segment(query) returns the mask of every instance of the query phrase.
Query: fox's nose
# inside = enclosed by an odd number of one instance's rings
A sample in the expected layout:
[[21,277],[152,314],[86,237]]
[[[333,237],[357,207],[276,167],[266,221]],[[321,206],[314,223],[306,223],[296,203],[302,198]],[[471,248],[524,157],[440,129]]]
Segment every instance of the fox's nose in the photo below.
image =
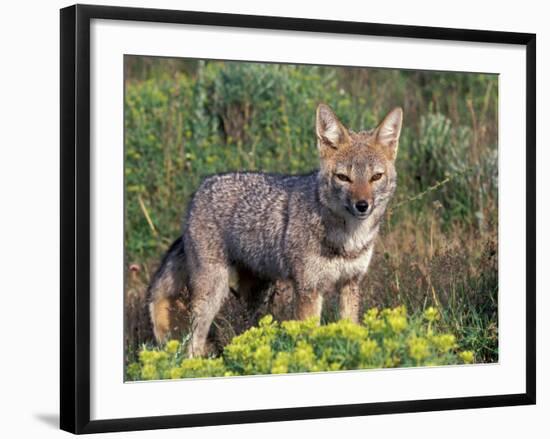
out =
[[359,211],[360,213],[364,213],[368,210],[369,206],[368,202],[365,200],[360,200],[356,202],[355,206],[358,212]]

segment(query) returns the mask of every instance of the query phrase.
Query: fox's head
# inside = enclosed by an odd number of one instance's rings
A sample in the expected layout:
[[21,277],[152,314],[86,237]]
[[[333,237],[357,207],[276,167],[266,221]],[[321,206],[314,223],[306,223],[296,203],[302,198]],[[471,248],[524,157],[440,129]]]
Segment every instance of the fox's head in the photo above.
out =
[[320,199],[334,214],[344,217],[350,217],[360,220],[366,219],[378,208],[384,209],[396,186],[396,172],[394,166],[402,123],[402,108],[394,108],[375,129],[367,131],[353,132],[345,127],[330,108],[323,103],[317,107],[316,128],[320,158]]

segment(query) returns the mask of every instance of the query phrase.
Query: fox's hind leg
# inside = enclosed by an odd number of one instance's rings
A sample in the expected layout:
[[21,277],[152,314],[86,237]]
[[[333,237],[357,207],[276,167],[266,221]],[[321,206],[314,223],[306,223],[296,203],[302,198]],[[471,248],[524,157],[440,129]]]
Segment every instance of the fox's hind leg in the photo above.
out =
[[190,276],[189,286],[191,291],[192,333],[189,348],[189,356],[202,356],[206,354],[206,342],[209,331],[214,318],[220,309],[225,299],[229,293],[229,270],[228,266],[221,264],[206,264]]

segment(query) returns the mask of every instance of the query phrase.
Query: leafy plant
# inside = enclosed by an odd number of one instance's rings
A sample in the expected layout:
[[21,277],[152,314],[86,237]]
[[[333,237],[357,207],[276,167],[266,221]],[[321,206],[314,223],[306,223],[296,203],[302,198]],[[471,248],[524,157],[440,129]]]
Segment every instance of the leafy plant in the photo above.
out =
[[139,362],[128,365],[127,374],[130,379],[142,380],[242,375],[330,371],[395,367],[428,366],[471,363],[475,360],[475,352],[458,349],[456,335],[438,331],[436,326],[441,314],[434,308],[429,306],[421,315],[409,317],[404,306],[380,310],[372,307],[364,315],[362,324],[357,324],[344,320],[319,326],[314,320],[277,322],[269,315],[262,318],[257,327],[251,328],[235,338],[225,348],[221,357],[213,358],[187,358],[185,352],[186,344],[172,339],[161,349],[143,348],[139,354]]

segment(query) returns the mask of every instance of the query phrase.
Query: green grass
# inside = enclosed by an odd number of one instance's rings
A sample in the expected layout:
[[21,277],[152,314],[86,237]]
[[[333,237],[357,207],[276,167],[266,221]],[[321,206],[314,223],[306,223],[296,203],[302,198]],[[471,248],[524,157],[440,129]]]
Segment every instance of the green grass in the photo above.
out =
[[[125,176],[126,190],[125,235],[126,263],[134,269],[128,277],[126,329],[127,363],[135,362],[141,346],[152,341],[144,309],[144,290],[164,251],[179,234],[188,201],[203,177],[213,173],[244,169],[288,173],[306,172],[318,166],[314,129],[315,108],[320,101],[330,105],[345,124],[355,130],[373,128],[394,105],[404,107],[404,124],[397,158],[398,188],[387,214],[363,290],[365,308],[406,306],[413,317],[433,305],[440,313],[439,329],[454,334],[461,349],[474,351],[476,363],[498,361],[498,252],[498,187],[497,160],[498,80],[495,75],[221,62],[127,56],[126,61],[125,120]],[[244,330],[232,316],[238,304],[225,315],[224,342]],[[325,324],[337,318],[337,300],[329,300],[323,316]],[[283,304],[276,310],[267,310],[278,320],[287,320]]]

